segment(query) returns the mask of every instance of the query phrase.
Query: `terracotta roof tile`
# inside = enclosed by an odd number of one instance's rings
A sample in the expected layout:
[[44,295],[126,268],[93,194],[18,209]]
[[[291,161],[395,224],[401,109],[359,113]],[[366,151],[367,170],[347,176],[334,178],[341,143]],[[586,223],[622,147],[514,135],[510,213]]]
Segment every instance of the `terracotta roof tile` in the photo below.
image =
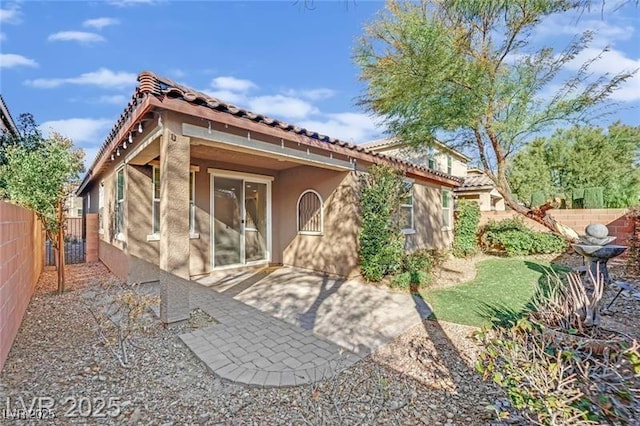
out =
[[113,145],[118,134],[130,120],[133,112],[146,96],[151,95],[158,97],[167,97],[180,99],[184,101],[241,117],[248,120],[261,123],[268,126],[275,127],[331,144],[337,145],[358,152],[366,153],[372,157],[377,157],[391,163],[409,166],[424,173],[460,183],[462,179],[445,173],[431,170],[425,167],[369,150],[365,145],[357,145],[302,128],[291,124],[243,109],[203,93],[177,83],[170,79],[158,76],[152,72],[144,71],[137,76],[139,84],[129,103],[114,126],[98,153],[81,186],[82,189],[89,179],[95,166],[115,148]]

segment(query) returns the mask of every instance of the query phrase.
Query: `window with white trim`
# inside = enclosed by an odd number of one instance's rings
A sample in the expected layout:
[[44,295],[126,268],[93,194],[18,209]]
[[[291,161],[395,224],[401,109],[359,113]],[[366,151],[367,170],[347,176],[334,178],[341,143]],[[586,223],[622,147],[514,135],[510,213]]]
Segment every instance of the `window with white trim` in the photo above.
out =
[[[153,180],[152,211],[152,234],[160,234],[160,170],[159,166],[153,166],[153,175],[152,182]],[[189,181],[189,230],[191,234],[195,233],[195,171],[191,171]]]
[[429,146],[428,151],[428,168],[432,170],[435,170],[435,151],[433,146]]
[[452,157],[451,155],[447,155],[447,174],[451,175],[452,173]]
[[442,189],[441,191],[442,201],[442,224],[443,228],[450,229],[452,221],[452,200],[451,191]]
[[413,185],[413,181],[408,180],[404,182],[405,197],[402,198],[400,206],[400,210],[399,225],[401,230],[405,233],[409,233],[414,231],[414,208]]
[[124,220],[124,201],[125,197],[124,168],[118,169],[116,173],[116,191],[115,214],[115,225],[116,234],[123,234],[125,225]]
[[98,214],[99,232],[101,233],[104,232],[104,182],[100,182],[99,187],[99,191],[98,195],[99,199]]
[[323,231],[323,202],[320,194],[313,190],[310,189],[303,192],[300,196],[297,203],[297,229],[299,234],[317,235],[321,235]]
[[160,230],[160,168],[154,165],[153,170],[153,177],[152,208],[152,234],[159,234]]
[[195,171],[190,171],[190,185],[189,192],[190,196],[189,201],[189,229],[191,234],[194,234],[196,232],[195,229],[195,175],[196,177]]

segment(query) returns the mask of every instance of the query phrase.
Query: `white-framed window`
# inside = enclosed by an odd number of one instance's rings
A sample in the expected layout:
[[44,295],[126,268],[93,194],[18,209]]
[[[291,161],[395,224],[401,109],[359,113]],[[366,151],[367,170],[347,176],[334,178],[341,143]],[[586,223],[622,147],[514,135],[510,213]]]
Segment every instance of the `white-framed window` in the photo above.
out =
[[443,229],[451,229],[452,219],[452,194],[450,190],[441,189],[442,207],[442,223]]
[[89,191],[87,194],[87,212],[91,212],[91,195]]
[[451,175],[452,173],[452,168],[453,162],[452,157],[451,155],[447,155],[447,174]]
[[321,235],[323,231],[323,200],[319,193],[311,189],[307,189],[300,196],[297,203],[297,230],[299,234],[314,235]]
[[195,225],[195,182],[196,172],[192,170],[190,173],[189,196],[189,228],[190,234],[196,234]]
[[414,233],[414,207],[413,184],[413,180],[404,180],[404,188],[406,195],[401,201],[399,215],[400,213],[399,222],[399,226],[403,233]]
[[435,161],[435,150],[433,146],[429,146],[428,151],[428,168],[432,170],[435,170],[436,166]]
[[[152,185],[153,189],[152,198],[152,235],[158,235],[160,232],[160,166],[153,166],[153,170]],[[189,230],[191,234],[195,234],[195,181],[196,171],[192,169],[189,180]]]
[[116,175],[116,189],[115,212],[115,224],[116,236],[121,238],[124,233],[124,229],[125,225],[124,220],[125,217],[124,212],[125,188],[124,175],[124,167],[122,167],[117,170]]
[[153,166],[153,175],[152,179],[153,183],[152,200],[152,234],[160,234],[160,168],[157,166]]
[[100,182],[99,187],[99,191],[98,195],[99,199],[98,213],[99,233],[103,233],[104,231],[104,182]]

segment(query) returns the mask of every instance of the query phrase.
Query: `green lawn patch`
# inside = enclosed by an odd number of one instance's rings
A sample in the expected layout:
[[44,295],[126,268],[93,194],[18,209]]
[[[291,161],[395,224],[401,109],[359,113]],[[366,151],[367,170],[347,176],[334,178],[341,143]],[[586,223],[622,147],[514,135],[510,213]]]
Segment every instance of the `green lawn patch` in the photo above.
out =
[[535,294],[539,282],[545,280],[544,275],[550,268],[549,264],[530,259],[514,258],[495,258],[479,262],[477,266],[477,275],[474,280],[453,287],[438,289],[428,289],[423,292],[423,296],[433,309],[434,315],[437,319],[456,323],[477,326],[490,325],[492,316],[499,312],[503,314],[508,313],[515,315],[520,314]]

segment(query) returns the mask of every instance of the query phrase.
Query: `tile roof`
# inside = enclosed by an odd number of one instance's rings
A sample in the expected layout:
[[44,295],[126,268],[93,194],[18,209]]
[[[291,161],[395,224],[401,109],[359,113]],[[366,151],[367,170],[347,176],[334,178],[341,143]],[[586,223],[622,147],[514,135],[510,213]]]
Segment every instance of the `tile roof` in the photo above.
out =
[[494,187],[493,181],[487,176],[483,174],[479,175],[475,175],[467,176],[461,186],[456,189],[463,191],[466,190],[490,188]]
[[8,107],[5,102],[1,94],[0,96],[0,118],[2,122],[1,125],[4,130],[9,132],[15,136],[17,136],[19,132],[15,122],[12,117]]
[[223,101],[204,93],[185,86],[149,71],[144,71],[138,75],[138,85],[130,101],[104,142],[80,187],[80,192],[90,179],[92,173],[97,166],[115,150],[120,138],[126,134],[128,126],[133,126],[132,116],[144,102],[144,99],[150,95],[161,99],[165,97],[181,100],[195,105],[204,107],[258,123],[317,140],[328,144],[335,145],[356,152],[365,154],[371,157],[371,162],[378,158],[395,167],[404,166],[420,171],[425,175],[447,180],[458,184],[462,182],[462,178],[452,176],[442,172],[434,171],[419,165],[387,155],[369,150],[365,146],[353,144],[334,138],[244,109]]

